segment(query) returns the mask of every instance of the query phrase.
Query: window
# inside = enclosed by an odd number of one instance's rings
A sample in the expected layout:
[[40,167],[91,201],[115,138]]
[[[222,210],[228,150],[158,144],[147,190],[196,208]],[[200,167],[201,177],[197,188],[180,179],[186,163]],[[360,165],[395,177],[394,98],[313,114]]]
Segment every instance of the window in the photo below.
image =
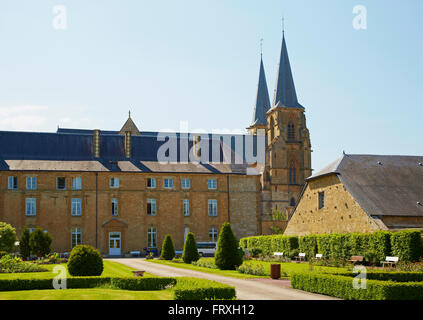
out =
[[290,165],[289,172],[289,184],[296,184],[296,168],[294,164],[293,163]]
[[293,123],[292,122],[288,124],[287,136],[288,140],[295,140],[295,127]]
[[209,179],[208,182],[208,189],[217,189],[217,180],[215,179]]
[[184,199],[183,202],[183,210],[184,216],[189,216],[190,214],[189,203],[189,199]]
[[217,228],[211,227],[213,228],[209,228],[209,241],[212,242],[217,242],[218,236],[218,232]]
[[217,200],[208,200],[208,215],[211,216],[217,216]]
[[182,179],[181,181],[181,185],[182,189],[190,189],[190,179]]
[[290,201],[290,206],[293,207],[295,206],[296,202],[295,203],[295,198],[291,198]]
[[26,209],[25,214],[28,216],[35,216],[36,214],[36,199],[34,198],[26,198]]
[[147,215],[154,216],[157,214],[156,201],[156,199],[147,199]]
[[318,208],[320,209],[324,208],[325,204],[325,197],[324,192],[319,192],[318,195]]
[[112,198],[111,208],[112,212],[112,216],[118,216],[118,199],[114,198]]
[[150,248],[157,248],[157,229],[154,227],[149,227],[147,231],[147,247]]
[[29,190],[36,190],[36,185],[37,185],[36,181],[36,177],[27,177],[26,180],[26,189]]
[[164,179],[164,188],[169,188],[169,189],[173,188],[173,179]]
[[64,177],[58,177],[57,180],[57,190],[66,190],[66,178]]
[[113,188],[119,188],[119,178],[110,178],[110,187]]
[[154,178],[148,178],[147,181],[147,188],[156,188],[156,179]]
[[18,188],[18,178],[14,176],[10,176],[9,178],[8,176],[8,188],[9,190],[13,190]]
[[187,235],[190,231],[189,227],[185,227],[184,230],[184,243],[185,243]]
[[76,245],[80,245],[82,242],[82,235],[81,228],[79,227],[75,227],[77,228],[72,228],[71,233],[71,246],[72,248],[76,246]]
[[81,190],[82,188],[82,184],[81,177],[73,177],[72,180],[72,190]]
[[72,216],[81,216],[81,198],[72,198],[72,205],[71,212]]

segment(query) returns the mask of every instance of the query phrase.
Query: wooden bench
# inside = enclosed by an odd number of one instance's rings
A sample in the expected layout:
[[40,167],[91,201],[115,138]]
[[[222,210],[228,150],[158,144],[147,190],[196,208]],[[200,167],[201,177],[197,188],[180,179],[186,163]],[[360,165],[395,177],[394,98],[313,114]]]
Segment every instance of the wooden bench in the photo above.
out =
[[348,262],[350,262],[354,264],[358,262],[362,262],[364,261],[364,257],[362,256],[352,256]]
[[134,276],[144,276],[142,275],[146,272],[144,271],[138,270],[136,271],[132,271]]
[[306,253],[298,253],[300,254],[296,257],[295,258],[296,262],[306,261],[305,260]]
[[386,256],[386,257],[385,261],[380,262],[382,263],[383,270],[385,267],[385,265],[387,265],[391,267],[397,266],[396,265],[398,262],[399,261],[399,257]]

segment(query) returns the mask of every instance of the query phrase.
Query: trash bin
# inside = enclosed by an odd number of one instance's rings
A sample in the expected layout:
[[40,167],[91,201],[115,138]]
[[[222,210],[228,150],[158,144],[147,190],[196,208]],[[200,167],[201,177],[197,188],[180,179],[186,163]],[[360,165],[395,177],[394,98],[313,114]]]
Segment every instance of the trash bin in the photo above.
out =
[[281,273],[280,269],[281,265],[279,264],[271,264],[271,266],[270,275],[272,279],[279,279],[281,275]]

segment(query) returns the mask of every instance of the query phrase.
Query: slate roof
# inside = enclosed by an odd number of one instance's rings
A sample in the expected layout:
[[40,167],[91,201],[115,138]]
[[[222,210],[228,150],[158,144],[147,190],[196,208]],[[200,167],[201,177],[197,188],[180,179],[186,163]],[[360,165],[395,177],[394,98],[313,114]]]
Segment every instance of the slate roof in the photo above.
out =
[[258,84],[257,93],[253,117],[253,125],[267,125],[267,118],[266,114],[270,107],[270,102],[267,84],[265,74],[263,63],[263,61],[261,58],[260,63],[259,79]]
[[359,204],[365,212],[371,216],[423,216],[423,156],[360,155],[355,155],[343,154],[341,158],[305,180],[310,181],[323,176],[335,173],[346,188]]
[[[245,147],[246,141],[244,135],[226,135],[218,140],[210,134],[203,137],[208,143],[209,148],[208,159],[203,163],[197,164],[180,162],[181,158],[180,142],[185,139],[190,150],[194,142],[188,140],[189,134],[173,133],[178,145],[176,161],[172,163],[160,164],[157,159],[158,148],[169,140],[157,141],[158,132],[142,132],[138,135],[131,138],[132,150],[131,158],[126,158],[124,147],[124,136],[117,131],[101,131],[100,148],[100,158],[95,158],[93,151],[93,130],[65,129],[61,128],[55,133],[0,131],[0,171],[15,170],[40,171],[99,171],[150,172],[167,172],[220,173],[246,174],[249,166],[245,160]],[[236,154],[235,143],[236,138],[242,139],[243,147],[243,153],[240,157],[242,164],[224,164],[224,155],[230,157],[234,163]],[[213,145],[218,147],[221,163],[213,163],[212,150]],[[228,138],[232,138],[228,146],[227,142]]]

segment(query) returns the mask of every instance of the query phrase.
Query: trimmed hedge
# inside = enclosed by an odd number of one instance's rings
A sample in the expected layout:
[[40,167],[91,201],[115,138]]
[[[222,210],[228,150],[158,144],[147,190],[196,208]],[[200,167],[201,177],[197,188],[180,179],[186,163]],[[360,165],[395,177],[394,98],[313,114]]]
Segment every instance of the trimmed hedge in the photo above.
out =
[[174,286],[178,281],[174,278],[165,278],[167,277],[161,278],[154,277],[148,278],[131,278],[111,278],[110,282],[112,286],[125,290],[147,291],[158,290],[162,290],[169,286]]
[[394,256],[398,256],[400,261],[418,261],[422,254],[422,245],[421,232],[416,230],[402,230],[391,235],[391,239],[392,253]]
[[288,257],[292,257],[298,254],[299,243],[298,242],[298,237],[296,236],[270,235],[272,236],[257,236],[242,238],[240,241],[240,247],[244,249],[249,249],[250,251],[253,249],[259,249],[265,255],[271,255],[275,252],[284,252],[284,255]]
[[213,281],[203,279],[199,279],[180,277],[182,278],[177,278],[177,284],[174,288],[174,294],[173,296],[174,300],[205,300],[207,299],[220,300],[222,299],[227,300],[236,299],[236,292],[234,287],[228,285]]
[[[0,291],[11,291],[30,290],[34,290],[53,289],[53,278],[49,279],[0,279]],[[99,286],[110,283],[111,279],[106,277],[102,278],[96,277],[80,277],[76,278],[67,278],[67,288],[91,288]]]
[[314,257],[318,252],[317,236],[315,235],[307,235],[299,238],[299,251],[307,254],[306,255],[307,260]]
[[423,282],[398,282],[390,281],[366,280],[366,289],[354,289],[351,276],[315,273],[307,272],[309,273],[294,273],[291,277],[291,284],[293,288],[310,292],[328,295],[349,300],[419,300],[423,299]]

